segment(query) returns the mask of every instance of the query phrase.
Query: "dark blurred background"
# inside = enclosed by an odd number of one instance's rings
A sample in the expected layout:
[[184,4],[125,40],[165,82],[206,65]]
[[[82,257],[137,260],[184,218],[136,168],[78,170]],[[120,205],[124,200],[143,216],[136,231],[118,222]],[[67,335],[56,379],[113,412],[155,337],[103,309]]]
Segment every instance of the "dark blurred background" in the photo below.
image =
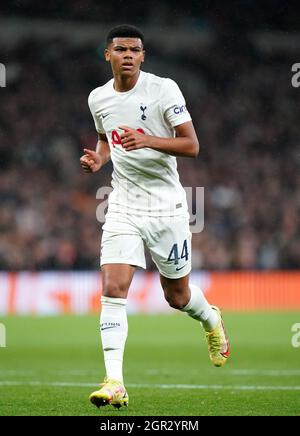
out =
[[116,24],[129,23],[141,27],[146,37],[146,62],[142,68],[146,71],[176,80],[184,94],[198,134],[202,152],[197,159],[179,158],[178,165],[183,186],[205,186],[205,230],[193,238],[193,263],[196,268],[215,270],[244,269],[298,269],[300,265],[300,129],[299,116],[300,88],[292,88],[291,81],[293,64],[300,61],[299,7],[297,2],[248,0],[231,2],[201,1],[161,1],[157,4],[149,1],[105,1],[87,0],[41,2],[34,0],[1,2],[0,11],[0,62],[7,67],[7,86],[0,89],[0,270],[45,270],[98,269],[101,226],[96,219],[96,192],[99,187],[110,184],[111,168],[109,163],[99,174],[85,175],[78,163],[84,146],[95,147],[97,134],[86,102],[90,91],[111,78],[110,67],[103,60],[104,39],[109,29]]

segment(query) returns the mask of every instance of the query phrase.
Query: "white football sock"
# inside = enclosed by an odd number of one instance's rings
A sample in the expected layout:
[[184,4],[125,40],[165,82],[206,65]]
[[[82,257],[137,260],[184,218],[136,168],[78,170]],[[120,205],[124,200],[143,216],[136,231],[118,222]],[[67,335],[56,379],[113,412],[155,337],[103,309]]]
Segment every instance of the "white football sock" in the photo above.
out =
[[219,315],[211,306],[207,301],[201,289],[191,283],[189,286],[191,293],[191,298],[189,302],[181,311],[186,312],[189,316],[201,322],[206,332],[207,331],[212,331],[217,325],[219,321]]
[[126,310],[126,299],[118,298],[114,298],[102,296],[101,298],[102,308],[100,319],[100,330],[106,370],[106,377],[118,380],[123,383],[123,355],[128,332],[128,326]]

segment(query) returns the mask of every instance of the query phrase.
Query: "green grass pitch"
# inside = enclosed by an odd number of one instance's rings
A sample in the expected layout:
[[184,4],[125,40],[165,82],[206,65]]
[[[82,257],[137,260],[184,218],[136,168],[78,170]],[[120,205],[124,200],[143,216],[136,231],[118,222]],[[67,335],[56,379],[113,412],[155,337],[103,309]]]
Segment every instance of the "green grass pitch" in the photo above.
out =
[[224,318],[231,341],[232,355],[225,368],[213,368],[208,358],[206,345],[201,328],[195,321],[182,314],[153,316],[139,315],[129,317],[129,334],[125,356],[125,379],[130,399],[129,407],[117,410],[109,406],[97,410],[88,400],[89,393],[96,389],[104,374],[98,329],[98,316],[24,317],[5,317],[0,320],[6,327],[7,337],[7,348],[0,348],[0,415],[61,415],[144,416],[261,415],[300,415],[300,348],[292,348],[292,325],[300,321],[300,312],[284,313],[225,313]]

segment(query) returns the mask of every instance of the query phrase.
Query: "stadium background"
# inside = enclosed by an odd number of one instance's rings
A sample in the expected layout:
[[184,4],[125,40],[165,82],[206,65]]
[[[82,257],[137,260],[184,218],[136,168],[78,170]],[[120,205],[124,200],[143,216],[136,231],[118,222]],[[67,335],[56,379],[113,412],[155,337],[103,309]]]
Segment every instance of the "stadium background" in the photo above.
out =
[[[300,62],[299,9],[297,2],[244,0],[225,6],[222,2],[186,0],[183,7],[180,1],[140,2],[82,0],[41,2],[28,0],[0,3],[0,62],[6,66],[7,83],[0,93],[0,314],[9,334],[18,336],[23,325],[20,315],[95,314],[99,312],[100,274],[98,270],[101,224],[96,220],[97,188],[110,185],[111,167],[109,163],[99,174],[87,175],[80,170],[79,160],[84,146],[94,147],[97,139],[87,104],[89,91],[111,78],[110,66],[103,61],[104,38],[111,26],[125,22],[141,26],[146,38],[146,61],[142,69],[176,80],[183,91],[199,137],[201,152],[197,159],[178,158],[178,166],[183,187],[205,187],[205,231],[193,235],[193,280],[202,286],[209,299],[231,313],[252,312],[253,316],[276,310],[264,327],[274,336],[282,315],[286,317],[284,343],[276,343],[279,350],[289,347],[289,364],[294,372],[290,384],[299,385],[299,350],[291,348],[291,327],[300,320],[300,166],[299,89],[291,86],[292,64]],[[164,301],[153,264],[148,256],[148,272],[136,274],[129,299],[129,312],[138,314],[173,312]],[[261,347],[268,346],[268,337],[261,339]],[[254,317],[248,326],[251,330],[257,321]],[[14,358],[7,360],[9,368]]]

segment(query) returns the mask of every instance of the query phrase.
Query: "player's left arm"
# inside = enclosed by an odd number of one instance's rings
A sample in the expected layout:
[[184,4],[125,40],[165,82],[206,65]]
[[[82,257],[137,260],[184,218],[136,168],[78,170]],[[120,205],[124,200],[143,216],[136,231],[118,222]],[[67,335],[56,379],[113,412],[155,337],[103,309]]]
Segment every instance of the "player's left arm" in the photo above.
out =
[[121,136],[122,147],[127,151],[135,150],[146,147],[166,153],[174,156],[197,157],[199,153],[199,143],[192,121],[189,121],[174,127],[177,136],[174,138],[165,138],[142,134],[142,133],[127,126],[119,126],[124,132]]

